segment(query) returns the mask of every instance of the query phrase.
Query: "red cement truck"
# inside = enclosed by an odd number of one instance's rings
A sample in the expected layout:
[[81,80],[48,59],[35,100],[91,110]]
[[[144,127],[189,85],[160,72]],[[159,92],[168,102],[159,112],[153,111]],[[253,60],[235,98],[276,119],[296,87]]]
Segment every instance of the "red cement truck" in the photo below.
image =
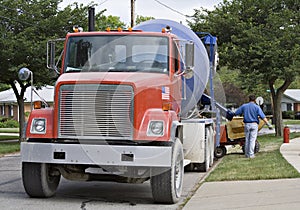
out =
[[[29,116],[26,134],[26,141],[21,143],[22,179],[26,193],[31,197],[50,197],[54,195],[59,184],[61,176],[69,180],[96,181],[111,181],[127,183],[141,183],[150,180],[154,202],[174,204],[180,199],[183,184],[184,168],[199,171],[207,171],[213,163],[215,145],[216,121],[212,118],[201,118],[199,103],[209,80],[209,76],[213,74],[215,63],[210,61],[208,52],[198,35],[183,25],[170,20],[151,20],[128,30],[115,30],[80,32],[68,33],[65,37],[60,69],[56,66],[55,49],[56,40],[49,41],[47,49],[49,57],[48,66],[60,73],[55,86],[54,106],[33,110]],[[213,51],[216,45],[214,37],[209,36],[213,41]]]

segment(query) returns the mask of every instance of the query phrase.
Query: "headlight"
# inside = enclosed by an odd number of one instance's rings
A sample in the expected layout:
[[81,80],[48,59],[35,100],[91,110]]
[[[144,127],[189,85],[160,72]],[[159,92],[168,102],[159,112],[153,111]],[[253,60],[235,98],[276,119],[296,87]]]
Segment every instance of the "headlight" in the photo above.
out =
[[35,133],[39,134],[39,133],[43,134],[46,133],[46,119],[34,119],[32,120],[31,129],[31,133]]
[[150,121],[149,126],[148,124],[148,128],[147,135],[150,136],[163,136],[164,134],[164,122],[162,121]]

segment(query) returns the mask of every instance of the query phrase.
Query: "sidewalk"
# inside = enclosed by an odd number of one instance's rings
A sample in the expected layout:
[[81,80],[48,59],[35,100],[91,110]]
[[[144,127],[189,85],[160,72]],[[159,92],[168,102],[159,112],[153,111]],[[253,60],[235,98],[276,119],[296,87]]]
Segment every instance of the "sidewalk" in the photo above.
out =
[[[300,179],[279,179],[275,180],[267,180],[245,181],[214,182],[205,182],[196,192],[184,207],[183,210],[201,210],[240,209],[247,210],[260,209],[268,209],[272,210],[277,209],[284,209],[295,210],[300,208],[300,201],[299,197],[300,193]],[[300,172],[300,138],[290,140],[290,143],[282,144],[280,151],[286,160]]]

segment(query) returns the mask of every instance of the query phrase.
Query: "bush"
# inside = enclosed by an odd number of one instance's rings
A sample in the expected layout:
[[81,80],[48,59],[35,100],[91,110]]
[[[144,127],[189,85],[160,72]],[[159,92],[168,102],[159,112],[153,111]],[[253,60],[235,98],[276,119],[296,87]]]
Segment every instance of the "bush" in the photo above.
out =
[[282,118],[285,119],[294,119],[294,112],[292,111],[283,111],[282,114]]
[[15,120],[10,119],[6,119],[8,120],[2,121],[0,123],[0,128],[18,128],[19,126],[19,122]]

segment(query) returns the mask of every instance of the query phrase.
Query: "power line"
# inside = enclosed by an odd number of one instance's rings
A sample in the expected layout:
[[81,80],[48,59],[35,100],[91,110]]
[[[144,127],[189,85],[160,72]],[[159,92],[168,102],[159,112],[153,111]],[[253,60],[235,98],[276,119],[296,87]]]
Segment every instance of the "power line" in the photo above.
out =
[[173,11],[174,12],[179,14],[183,16],[188,18],[193,17],[185,14],[184,14],[177,10],[172,8],[172,7],[169,6],[164,3],[162,3],[162,2],[158,0],[154,0],[154,1],[163,6]]
[[35,26],[35,24],[33,24],[23,21],[17,20],[19,19],[11,18],[0,15],[0,18],[5,19],[10,21],[14,21],[22,24],[26,24],[31,26]]
[[[8,21],[13,22],[19,23],[24,25],[35,26],[37,25],[37,27],[44,30],[45,29],[47,29],[47,26],[41,26],[33,23],[29,23],[29,22],[22,20],[17,19],[19,18],[14,18],[1,15],[0,14],[0,19],[4,19]],[[3,9],[14,11],[14,12],[18,12],[20,14],[27,14],[31,16],[36,16],[34,15],[33,14],[21,9],[16,8],[16,9],[11,8],[0,4],[0,8],[5,8]],[[109,0],[104,0],[101,4],[102,4],[108,1]],[[62,26],[63,28],[68,27],[68,25],[66,26]],[[56,30],[53,30],[53,32],[56,32]]]
[[[17,22],[22,24],[26,24],[31,26],[35,26],[35,24],[27,22],[22,20],[22,21],[17,18],[12,18],[0,15],[0,18],[5,19],[11,21]],[[28,14],[32,16],[34,16],[34,15],[25,11],[21,9],[14,9],[0,4],[0,7],[6,9],[6,10],[10,10],[16,12],[20,13],[19,14],[23,13],[24,14]]]
[[108,1],[110,0],[105,0],[101,2],[97,5],[99,6],[107,2]]
[[5,9],[20,13],[29,14],[30,15],[34,15],[22,9],[17,8],[17,9],[10,8],[6,6],[0,4],[0,8],[1,7]]

